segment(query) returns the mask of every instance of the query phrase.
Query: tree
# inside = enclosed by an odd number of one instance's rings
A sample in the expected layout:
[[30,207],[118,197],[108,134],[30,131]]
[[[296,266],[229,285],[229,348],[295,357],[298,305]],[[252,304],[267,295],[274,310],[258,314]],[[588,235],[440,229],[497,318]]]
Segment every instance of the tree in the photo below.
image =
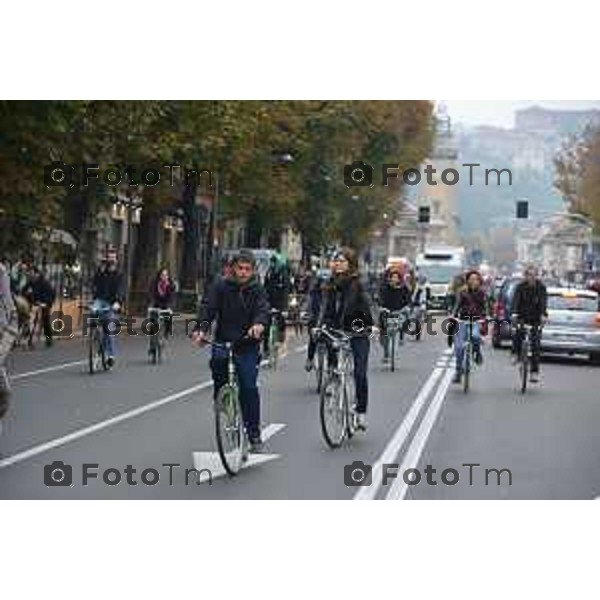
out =
[[556,186],[567,203],[569,211],[590,217],[596,225],[600,225],[600,128],[587,128],[580,136],[571,137],[563,146],[555,159],[556,175]]

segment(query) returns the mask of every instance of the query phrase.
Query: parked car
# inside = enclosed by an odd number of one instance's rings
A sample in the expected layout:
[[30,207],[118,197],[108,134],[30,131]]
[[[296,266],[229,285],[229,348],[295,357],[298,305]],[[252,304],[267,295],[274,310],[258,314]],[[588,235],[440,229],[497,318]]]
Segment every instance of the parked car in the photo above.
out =
[[492,310],[493,321],[492,332],[492,344],[494,348],[501,348],[502,342],[511,340],[511,324],[512,304],[516,287],[523,279],[519,277],[511,277],[505,279],[500,288],[495,299]]
[[543,353],[587,354],[592,362],[600,365],[600,325],[599,296],[597,292],[591,290],[577,289],[570,287],[548,288],[548,321],[542,331],[541,344],[541,349]]

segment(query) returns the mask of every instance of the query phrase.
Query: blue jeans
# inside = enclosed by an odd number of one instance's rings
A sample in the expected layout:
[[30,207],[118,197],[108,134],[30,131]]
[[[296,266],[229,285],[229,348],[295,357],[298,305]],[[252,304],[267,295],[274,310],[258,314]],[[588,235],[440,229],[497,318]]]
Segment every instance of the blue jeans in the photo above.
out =
[[[260,397],[257,384],[259,353],[258,344],[244,348],[241,353],[234,353],[234,362],[238,378],[240,394],[240,400],[245,426],[249,439],[260,437]],[[220,388],[227,382],[228,375],[227,370],[227,358],[225,349],[213,347],[210,365],[213,377],[215,397]]]
[[[91,310],[99,315],[98,326],[105,327],[106,320],[115,319],[115,314],[110,303],[106,301],[98,299],[94,299]],[[108,329],[105,328],[103,337],[104,343],[104,351],[107,356],[116,356],[117,345],[116,342],[116,334],[108,334]],[[109,329],[114,330],[115,326],[109,323]]]
[[[454,337],[454,344],[456,363],[456,371],[462,373],[463,369],[464,351],[469,329],[469,323],[460,321],[458,324],[459,328]],[[480,322],[474,321],[472,325],[472,331],[473,349],[475,352],[480,351],[481,343],[481,337]]]

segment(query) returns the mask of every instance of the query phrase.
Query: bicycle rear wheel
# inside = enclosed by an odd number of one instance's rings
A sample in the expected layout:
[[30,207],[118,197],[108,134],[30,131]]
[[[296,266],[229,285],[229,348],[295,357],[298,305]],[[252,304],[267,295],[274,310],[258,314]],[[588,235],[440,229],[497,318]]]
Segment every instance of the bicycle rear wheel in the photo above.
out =
[[278,325],[272,324],[270,328],[269,335],[269,364],[272,369],[276,371],[279,355],[279,330]]
[[323,436],[328,446],[332,448],[336,448],[340,446],[344,439],[347,432],[347,414],[345,402],[345,393],[341,385],[340,378],[336,375],[328,378],[323,387],[320,398],[320,419]]
[[242,413],[237,389],[229,384],[224,384],[217,393],[214,405],[215,409],[215,423],[218,452],[225,471],[231,476],[235,476],[240,470],[245,459],[246,448],[244,427]]

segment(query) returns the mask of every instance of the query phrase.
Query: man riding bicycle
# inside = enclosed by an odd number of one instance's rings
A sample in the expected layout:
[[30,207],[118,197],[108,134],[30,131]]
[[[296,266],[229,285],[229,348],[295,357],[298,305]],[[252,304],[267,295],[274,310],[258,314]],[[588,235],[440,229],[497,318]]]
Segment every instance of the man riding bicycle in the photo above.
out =
[[[259,349],[260,340],[269,322],[269,306],[265,290],[255,275],[255,262],[253,254],[242,249],[233,260],[231,275],[217,281],[209,291],[206,304],[201,307],[197,326],[192,335],[193,345],[201,345],[209,341],[211,325],[216,321],[216,328],[214,339],[219,345],[228,342],[236,343],[234,361],[239,382],[241,403],[245,426],[252,452],[262,451],[260,424],[260,396],[257,384],[258,368],[260,356]],[[213,346],[210,364],[213,378],[215,398],[220,387],[228,381],[226,352],[221,346]]]
[[342,330],[349,335],[354,362],[354,373],[356,396],[357,428],[365,431],[367,426],[366,417],[368,398],[368,361],[370,349],[369,329],[373,328],[373,320],[368,300],[360,282],[356,254],[351,249],[347,248],[334,253],[330,264],[332,273],[332,277],[325,287],[323,293],[318,325]]
[[488,315],[488,306],[486,296],[482,288],[482,278],[478,271],[471,271],[466,274],[466,288],[458,292],[452,315],[458,320],[458,329],[454,335],[456,367],[453,383],[460,383],[462,378],[464,350],[468,335],[469,329],[467,321],[472,323],[473,356],[476,364],[481,364],[483,360],[481,349],[481,327],[479,320],[485,319]]
[[536,267],[531,265],[526,268],[524,275],[525,279],[517,285],[514,295],[512,310],[513,314],[512,323],[516,325],[516,330],[513,334],[513,347],[514,361],[518,363],[524,334],[523,324],[531,326],[531,347],[532,353],[530,379],[531,383],[537,383],[539,379],[540,345],[540,330],[547,317],[547,293],[545,285],[539,279]]
[[[92,308],[94,312],[100,313],[100,317],[104,321],[114,318],[115,313],[120,310],[124,294],[124,278],[122,274],[118,269],[117,258],[115,254],[109,254],[102,262],[93,279],[92,286]],[[116,348],[114,335],[109,334],[104,336],[106,346],[105,350],[107,357],[107,366],[112,367],[114,363],[114,358],[116,354]]]

